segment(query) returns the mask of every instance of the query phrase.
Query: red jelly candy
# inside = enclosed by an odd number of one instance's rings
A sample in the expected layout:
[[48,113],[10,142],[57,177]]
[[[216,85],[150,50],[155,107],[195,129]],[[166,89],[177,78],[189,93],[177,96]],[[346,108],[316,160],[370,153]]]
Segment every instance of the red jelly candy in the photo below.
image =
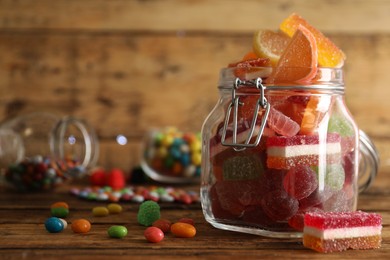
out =
[[298,200],[294,198],[289,196],[284,190],[278,189],[280,190],[275,190],[268,193],[263,197],[262,202],[262,206],[266,214],[272,219],[276,221],[286,220],[293,216],[298,210],[299,205]]
[[307,166],[298,166],[290,169],[287,173],[284,179],[283,184],[284,188],[289,195],[299,200],[307,197],[318,187],[318,183],[316,173],[311,167]]
[[246,208],[242,217],[242,221],[258,225],[262,227],[267,227],[271,226],[274,222],[264,211],[261,206],[262,205],[257,205],[253,206],[250,206]]
[[279,111],[272,107],[271,106],[267,122],[269,127],[277,133],[284,136],[288,136],[289,137],[294,136],[299,132],[300,128],[300,126],[294,121]]
[[101,187],[106,185],[106,174],[104,170],[102,169],[96,169],[98,170],[93,171],[90,177],[90,182],[92,186],[99,186]]

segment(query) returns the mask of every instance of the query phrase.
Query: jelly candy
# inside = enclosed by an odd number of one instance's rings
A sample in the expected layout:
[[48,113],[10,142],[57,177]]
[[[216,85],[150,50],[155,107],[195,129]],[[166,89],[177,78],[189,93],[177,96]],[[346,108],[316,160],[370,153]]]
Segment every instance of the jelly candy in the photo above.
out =
[[289,169],[301,165],[318,165],[320,157],[325,157],[327,163],[340,163],[340,155],[341,151],[340,140],[340,136],[336,133],[330,133],[326,136],[320,136],[326,141],[326,145],[320,147],[320,137],[319,135],[298,135],[290,137],[276,136],[269,137],[266,144],[268,157],[267,158],[267,165],[269,168],[284,169]]
[[300,210],[293,216],[288,220],[288,225],[298,231],[300,231],[302,232],[304,228],[304,217],[307,211],[308,212],[322,212],[323,210],[319,208],[315,207],[310,208],[303,210],[305,211]]
[[268,126],[277,133],[281,135],[290,137],[295,135],[299,132],[300,128],[298,124],[290,118],[286,116],[282,113],[271,106],[267,122]]
[[278,221],[286,220],[295,215],[298,210],[299,205],[298,200],[294,198],[289,196],[284,190],[275,190],[270,192],[263,196],[261,205],[265,213],[273,220]]
[[115,238],[122,238],[126,236],[127,236],[128,232],[127,228],[124,226],[118,225],[114,225],[110,227],[107,232],[110,237]]
[[109,211],[107,207],[99,206],[92,208],[92,212],[93,216],[101,217],[106,216],[110,215],[109,214]]
[[270,226],[274,224],[274,220],[271,219],[264,211],[261,205],[254,205],[246,208],[241,219],[245,222],[253,224],[258,225],[261,227],[266,227]]
[[374,213],[368,213],[360,211],[343,213],[327,212],[310,212],[305,214],[304,221],[304,225],[303,242],[304,246],[312,249],[316,251],[325,253],[343,251],[349,249],[370,249],[379,248],[381,244],[382,217],[378,214]]
[[247,156],[239,156],[231,157],[225,160],[223,164],[223,180],[247,180],[259,178],[263,172],[263,167],[261,162],[259,158],[255,155],[251,155]]
[[318,187],[318,183],[317,179],[316,172],[308,166],[298,166],[289,170],[284,178],[283,184],[284,188],[289,195],[299,200],[307,197]]
[[158,220],[160,217],[160,207],[156,202],[149,200],[144,202],[140,205],[139,210],[137,216],[138,223],[145,226],[150,226],[152,225],[154,221]]
[[194,226],[187,223],[177,222],[171,225],[171,234],[172,232],[175,236],[183,238],[191,238],[195,236],[196,234],[196,230]]
[[343,188],[343,187],[345,180],[345,174],[343,166],[340,164],[331,164],[326,166],[325,185],[329,186],[333,191],[337,191]]
[[155,221],[152,224],[153,227],[156,227],[160,229],[165,233],[170,231],[171,222],[169,220],[165,219],[159,219]]
[[123,209],[122,210],[122,206],[116,203],[111,203],[107,205],[107,208],[110,214],[117,214],[121,213]]
[[149,227],[145,229],[144,233],[144,237],[150,242],[153,243],[157,243],[163,240],[164,238],[164,232],[160,229],[156,227],[152,226],[154,227]]
[[330,198],[333,194],[333,193],[329,187],[325,186],[324,189],[320,189],[319,187],[307,197],[300,200],[299,201],[299,206],[300,210],[304,210],[310,207],[314,207],[315,206],[320,207],[322,203]]
[[66,218],[67,217],[69,213],[69,209],[64,207],[52,207],[51,210],[51,215],[54,217],[62,218]]

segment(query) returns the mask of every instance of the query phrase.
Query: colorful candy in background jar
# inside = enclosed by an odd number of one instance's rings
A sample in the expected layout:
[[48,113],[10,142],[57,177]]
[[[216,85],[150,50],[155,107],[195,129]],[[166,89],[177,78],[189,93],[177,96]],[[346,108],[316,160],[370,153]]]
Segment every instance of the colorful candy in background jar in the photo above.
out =
[[55,161],[48,157],[45,157],[38,155],[31,158],[27,158],[20,162],[10,165],[5,172],[5,179],[19,191],[32,191],[49,190],[67,181],[72,177],[85,174],[85,169],[80,165],[78,161],[69,159],[65,161]]
[[199,133],[186,132],[182,132],[172,126],[171,128],[166,128],[160,131],[152,131],[149,133],[144,152],[144,157],[141,166],[148,176],[157,181],[168,183],[181,183],[197,181],[200,175],[201,159],[201,142]]

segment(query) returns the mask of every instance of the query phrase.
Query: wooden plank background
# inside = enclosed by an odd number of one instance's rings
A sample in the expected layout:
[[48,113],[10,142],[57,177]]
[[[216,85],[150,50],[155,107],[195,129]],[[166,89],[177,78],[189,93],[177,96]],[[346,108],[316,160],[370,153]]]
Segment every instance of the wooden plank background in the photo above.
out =
[[[390,170],[390,104],[389,100],[390,64],[390,0],[306,0],[249,0],[245,1],[221,0],[163,0],[157,1],[115,0],[111,1],[99,0],[26,0],[22,1],[0,0],[0,122],[31,111],[51,111],[61,115],[71,115],[84,118],[97,130],[101,145],[100,164],[107,167],[121,167],[127,170],[138,164],[143,134],[151,127],[176,126],[182,129],[198,131],[205,117],[217,101],[218,95],[216,87],[219,69],[241,57],[251,46],[252,33],[261,28],[276,29],[279,23],[292,12],[297,12],[325,33],[348,54],[345,68],[346,80],[346,102],[361,129],[367,132],[377,146],[381,156],[380,176],[384,179]],[[123,147],[116,144],[115,138],[120,133],[128,137],[129,143]],[[374,185],[382,185],[378,180]]]

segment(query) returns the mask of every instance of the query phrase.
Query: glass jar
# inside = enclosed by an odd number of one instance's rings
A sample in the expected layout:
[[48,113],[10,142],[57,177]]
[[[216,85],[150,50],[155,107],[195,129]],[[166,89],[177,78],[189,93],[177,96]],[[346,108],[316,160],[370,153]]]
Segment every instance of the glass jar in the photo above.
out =
[[375,146],[365,134],[358,129],[345,104],[343,74],[341,69],[319,68],[317,75],[311,82],[304,84],[267,84],[266,78],[272,68],[266,67],[253,69],[243,76],[237,74],[237,68],[227,68],[221,70],[219,85],[220,99],[203,124],[202,133],[202,156],[201,201],[205,219],[216,228],[273,237],[298,237],[302,235],[304,213],[310,211],[354,211],[357,207],[358,193],[368,187],[377,174],[379,159]]
[[179,130],[174,127],[167,127],[165,128],[149,130],[144,139],[141,160],[141,166],[146,175],[157,182],[172,184],[180,184],[199,183],[201,164],[201,142],[200,133]]
[[0,169],[7,182],[21,191],[40,190],[47,190],[75,177],[82,177],[86,172],[87,168],[92,167],[97,163],[99,149],[97,137],[93,129],[84,121],[80,119],[72,117],[59,117],[50,113],[44,113],[39,112],[24,115],[13,118],[4,122],[0,126]]

